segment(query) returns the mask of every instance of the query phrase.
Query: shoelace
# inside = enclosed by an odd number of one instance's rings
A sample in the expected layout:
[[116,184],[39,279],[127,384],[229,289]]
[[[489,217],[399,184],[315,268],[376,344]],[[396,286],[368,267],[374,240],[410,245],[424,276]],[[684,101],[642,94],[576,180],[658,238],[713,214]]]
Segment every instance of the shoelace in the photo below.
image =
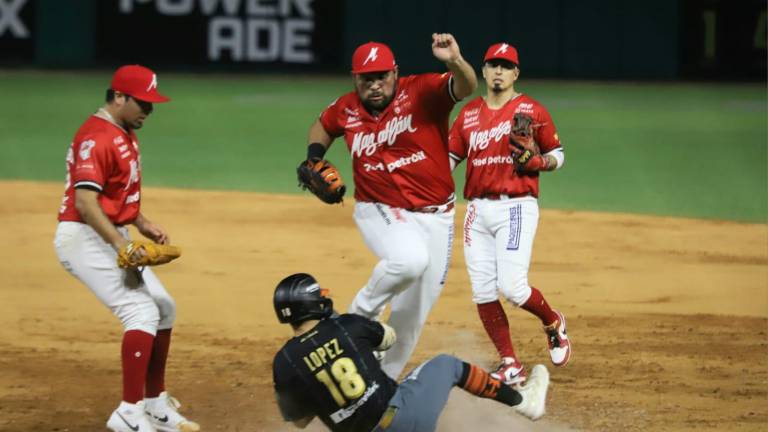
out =
[[558,333],[559,320],[550,326],[545,329],[549,339],[549,342],[556,348],[560,348],[560,341]]
[[500,380],[506,382],[506,378],[504,375],[504,370],[510,367],[518,371],[517,372],[509,378],[521,377],[525,381],[524,369],[521,367],[517,367],[511,364],[506,364],[503,360],[493,373],[494,374],[499,377]]
[[176,398],[169,396],[168,397],[168,405],[176,411],[180,408],[181,404],[180,403]]

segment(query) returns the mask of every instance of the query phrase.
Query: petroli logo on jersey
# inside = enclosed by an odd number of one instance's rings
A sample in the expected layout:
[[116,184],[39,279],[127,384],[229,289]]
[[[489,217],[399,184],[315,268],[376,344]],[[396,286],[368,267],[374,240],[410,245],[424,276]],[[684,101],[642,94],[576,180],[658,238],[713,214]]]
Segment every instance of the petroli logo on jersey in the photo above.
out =
[[475,152],[486,149],[492,140],[499,142],[501,138],[508,135],[511,131],[511,122],[507,120],[499,124],[488,130],[472,131],[470,134],[469,153]]
[[412,113],[405,116],[397,116],[388,121],[383,128],[377,134],[374,132],[367,133],[363,132],[359,132],[354,135],[351,150],[352,155],[359,158],[364,154],[367,156],[371,156],[375,153],[379,146],[386,144],[390,146],[393,145],[399,135],[406,132],[416,132],[418,128],[412,126]]

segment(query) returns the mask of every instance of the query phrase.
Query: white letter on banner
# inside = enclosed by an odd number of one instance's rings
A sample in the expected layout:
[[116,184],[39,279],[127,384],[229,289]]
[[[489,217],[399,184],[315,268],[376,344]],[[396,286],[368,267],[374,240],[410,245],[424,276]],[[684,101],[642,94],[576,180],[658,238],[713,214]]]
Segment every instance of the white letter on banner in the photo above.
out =
[[263,0],[248,0],[246,8],[248,15],[255,16],[276,16],[276,9],[274,5],[267,6],[259,4],[265,1]]
[[307,34],[312,32],[314,25],[314,21],[303,19],[286,19],[284,23],[283,52],[283,61],[291,63],[310,63],[314,60],[311,48],[311,39]]
[[203,14],[209,16],[218,10],[219,4],[223,4],[223,8],[226,15],[236,15],[240,4],[242,0],[200,0],[200,7]]
[[176,16],[189,15],[193,11],[194,7],[193,0],[156,0],[157,11],[164,15]]
[[25,39],[29,37],[29,32],[28,30],[19,16],[20,11],[24,6],[28,0],[11,0],[7,1],[0,1],[0,37],[6,32],[7,28],[14,38]]
[[[280,34],[280,30],[278,22],[272,20],[258,19],[249,19],[247,23],[247,59],[250,61],[273,61],[277,59],[279,55],[280,42],[279,38]],[[260,35],[265,35],[265,38],[261,38]]]
[[243,58],[243,32],[241,19],[233,18],[218,17],[213,19],[209,22],[208,41],[208,54],[209,60],[219,60],[225,50],[230,50],[232,60],[240,62]]

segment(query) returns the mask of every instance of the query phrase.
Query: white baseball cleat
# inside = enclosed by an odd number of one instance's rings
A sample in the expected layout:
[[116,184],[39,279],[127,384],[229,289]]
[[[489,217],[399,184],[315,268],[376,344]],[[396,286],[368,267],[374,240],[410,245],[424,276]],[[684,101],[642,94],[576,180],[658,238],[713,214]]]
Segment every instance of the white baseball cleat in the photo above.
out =
[[545,414],[546,397],[549,384],[549,375],[548,371],[544,365],[539,364],[533,367],[525,385],[516,388],[522,397],[521,403],[513,407],[520,414],[532,420],[537,420]]
[[145,409],[147,416],[158,432],[196,432],[200,431],[200,426],[196,423],[187,419],[178,412],[179,407],[181,406],[177,399],[169,396],[167,392],[162,392],[157,398],[145,398]]
[[503,357],[501,363],[495,371],[491,373],[492,377],[501,381],[508,386],[513,386],[522,384],[526,379],[526,373],[522,364],[514,357]]
[[558,319],[550,325],[544,327],[544,331],[547,336],[548,347],[552,363],[557,367],[565,366],[570,360],[572,352],[572,348],[566,332],[566,325],[564,315],[558,311],[553,311],[558,315]]
[[157,432],[157,430],[152,424],[145,412],[144,402],[140,401],[134,404],[122,401],[118,407],[112,413],[106,424],[107,428],[115,432]]

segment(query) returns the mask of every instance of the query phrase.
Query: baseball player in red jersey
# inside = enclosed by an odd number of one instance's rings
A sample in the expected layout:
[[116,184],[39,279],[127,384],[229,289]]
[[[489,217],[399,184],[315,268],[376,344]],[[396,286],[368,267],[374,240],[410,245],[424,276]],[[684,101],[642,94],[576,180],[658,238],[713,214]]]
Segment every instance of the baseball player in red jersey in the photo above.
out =
[[58,224],[54,242],[58,257],[64,268],[81,281],[120,319],[125,330],[122,342],[123,399],[106,424],[109,429],[120,432],[199,431],[199,426],[178,413],[178,402],[165,391],[164,376],[175,313],[175,302],[149,267],[142,270],[118,268],[116,252],[129,242],[128,224],[134,225],[141,234],[157,243],[166,244],[171,242],[166,231],[149,220],[140,210],[141,192],[141,159],[135,130],[140,128],[153,110],[153,104],[170,100],[158,92],[156,74],[141,65],[120,67],[115,73],[103,107],[85,121],[76,134],[67,155],[67,174],[64,198],[59,211]]
[[383,370],[396,380],[414,349],[430,309],[440,294],[447,272],[451,255],[455,198],[447,147],[449,113],[457,101],[473,93],[478,83],[472,67],[462,58],[457,41],[449,34],[432,34],[432,50],[434,57],[446,64],[449,73],[432,73],[400,77],[392,51],[384,43],[370,42],[357,47],[352,58],[352,73],[355,90],[340,97],[324,110],[309,132],[308,160],[321,160],[334,139],[343,135],[352,158],[356,201],[354,218],[366,244],[380,260],[367,283],[358,293],[348,311],[376,320],[387,306],[391,302],[390,324],[399,336],[398,343],[387,352],[382,364]]
[[[571,346],[567,336],[563,314],[551,309],[540,291],[528,283],[528,272],[539,215],[537,199],[539,192],[539,172],[558,170],[564,163],[564,154],[552,119],[545,107],[529,96],[516,92],[514,85],[519,76],[518,54],[515,48],[505,43],[491,45],[485,54],[482,73],[487,85],[487,96],[475,98],[464,106],[451,129],[449,144],[452,165],[466,159],[467,163],[464,196],[469,201],[464,224],[464,252],[473,292],[473,300],[477,305],[480,319],[503,361],[494,375],[509,384],[524,382],[527,374],[515,354],[511,340],[508,319],[499,300],[499,291],[511,303],[537,316],[543,322],[552,362],[558,367],[567,364],[571,355]],[[542,153],[532,157],[523,165],[511,152],[511,137],[516,115],[529,116],[533,130],[532,137]]]

